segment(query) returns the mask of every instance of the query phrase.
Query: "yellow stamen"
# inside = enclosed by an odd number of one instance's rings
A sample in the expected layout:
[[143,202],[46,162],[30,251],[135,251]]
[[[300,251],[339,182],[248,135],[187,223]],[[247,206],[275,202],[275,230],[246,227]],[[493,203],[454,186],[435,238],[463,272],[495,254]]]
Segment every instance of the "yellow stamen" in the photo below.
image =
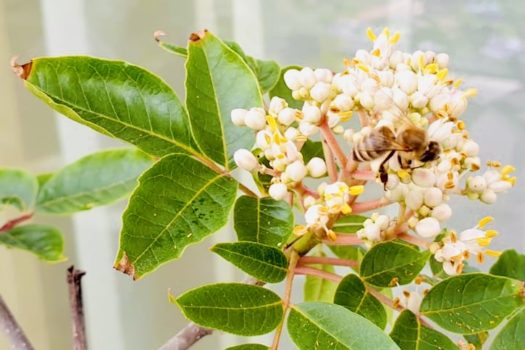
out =
[[511,177],[513,178],[506,179],[505,181],[509,182],[513,187],[516,183],[516,177]]
[[293,229],[293,234],[297,236],[301,236],[305,234],[307,231],[306,227],[303,225],[296,225]]
[[267,115],[266,118],[266,120],[270,128],[273,132],[277,131],[278,129],[277,123],[274,117],[270,115]]
[[425,58],[424,55],[420,55],[418,58],[418,66],[421,71],[423,70],[425,62]]
[[475,241],[477,241],[478,245],[482,247],[486,247],[486,246],[490,245],[492,239],[490,238],[479,238]]
[[371,52],[371,55],[378,57],[380,57],[381,53],[381,52],[379,48],[377,48]]
[[375,34],[372,29],[372,28],[368,27],[370,28],[367,28],[367,33],[366,31],[367,36],[370,41],[374,42],[377,38]]
[[407,180],[410,179],[410,175],[407,170],[402,169],[398,171],[397,170],[397,174],[399,178],[403,180]]
[[397,44],[399,42],[400,38],[400,34],[401,33],[397,32],[389,39],[389,43],[393,45]]
[[467,97],[473,97],[477,95],[478,91],[476,88],[471,88],[467,89],[464,93],[464,96]]
[[497,230],[496,230],[490,229],[492,230],[488,230],[485,232],[485,236],[488,238],[492,238],[495,237],[499,234]]
[[487,217],[483,217],[478,223],[477,227],[481,229],[483,229],[486,225],[494,220],[494,218],[490,216],[485,216]]
[[438,67],[437,63],[433,63],[426,65],[425,70],[426,72],[431,73],[433,74],[437,72],[439,67]]
[[453,82],[453,87],[458,88],[462,85],[463,81],[462,79],[458,79]]
[[383,32],[382,30],[382,34],[383,34],[387,37],[391,36],[390,35],[390,29],[388,27],[384,27]]
[[330,240],[335,241],[337,238],[337,236],[333,230],[328,230],[326,233],[327,236]]
[[503,167],[500,172],[502,176],[506,176],[515,171],[516,170],[513,166],[509,165],[507,165]]
[[491,160],[487,161],[487,166],[494,168],[498,168],[501,167],[501,163],[498,161],[489,161]]
[[499,257],[502,253],[501,251],[491,250],[492,249],[488,249],[484,250],[484,253],[489,256],[495,257]]
[[367,73],[369,72],[369,70],[368,66],[365,65],[361,63],[357,63],[359,64],[356,64],[356,67],[361,70]]
[[344,204],[341,208],[341,212],[345,215],[347,215],[351,213],[352,211],[351,207],[347,204]]
[[350,194],[354,196],[359,195],[364,192],[364,187],[363,185],[359,185],[357,186],[351,186],[349,192]]
[[482,254],[481,252],[477,254],[477,259],[478,263],[482,264],[484,261],[484,257],[483,252]]
[[448,69],[446,68],[439,70],[436,75],[436,76],[439,80],[443,80],[447,77],[448,73]]
[[456,125],[459,130],[463,130],[465,129],[465,125],[464,121],[459,120],[456,124]]
[[353,64],[350,62],[352,62],[349,58],[344,58],[343,61],[343,66],[345,67],[349,67]]

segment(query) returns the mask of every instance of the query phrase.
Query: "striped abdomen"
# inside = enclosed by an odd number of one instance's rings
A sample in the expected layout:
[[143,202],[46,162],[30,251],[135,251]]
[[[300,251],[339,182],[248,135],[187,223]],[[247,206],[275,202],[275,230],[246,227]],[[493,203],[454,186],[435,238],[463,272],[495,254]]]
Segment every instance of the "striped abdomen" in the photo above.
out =
[[377,159],[384,155],[386,153],[395,149],[393,144],[395,141],[395,136],[391,129],[382,126],[381,128],[375,129],[368,135],[364,136],[353,148],[352,154],[354,160],[359,162],[370,161]]

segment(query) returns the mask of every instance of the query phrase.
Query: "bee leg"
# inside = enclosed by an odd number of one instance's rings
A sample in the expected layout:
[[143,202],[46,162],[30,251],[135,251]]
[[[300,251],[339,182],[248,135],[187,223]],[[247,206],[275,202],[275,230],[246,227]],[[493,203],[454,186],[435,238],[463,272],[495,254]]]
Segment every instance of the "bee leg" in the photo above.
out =
[[380,180],[384,187],[384,191],[386,191],[386,186],[388,179],[388,174],[385,168],[385,165],[390,159],[394,154],[397,151],[391,151],[385,158],[382,162],[379,168],[379,170]]

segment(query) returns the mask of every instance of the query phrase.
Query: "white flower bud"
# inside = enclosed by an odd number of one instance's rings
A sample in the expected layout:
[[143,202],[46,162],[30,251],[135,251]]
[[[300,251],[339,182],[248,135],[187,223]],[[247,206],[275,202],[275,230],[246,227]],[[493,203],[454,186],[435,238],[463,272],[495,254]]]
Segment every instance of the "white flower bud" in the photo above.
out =
[[454,117],[458,117],[465,112],[466,108],[467,108],[468,104],[467,98],[462,94],[456,93],[452,98],[449,105],[450,109],[450,114],[454,116]]
[[260,130],[265,128],[266,124],[266,117],[265,119],[266,114],[264,110],[261,108],[251,108],[246,114],[244,122],[249,128],[256,130]]
[[325,100],[329,98],[331,92],[331,88],[330,84],[323,82],[319,82],[314,85],[310,91],[310,96],[316,101],[321,103],[325,101]]
[[375,79],[369,78],[367,78],[363,83],[362,81],[361,88],[362,90],[371,94],[373,94],[379,87],[378,83]]
[[411,292],[405,291],[400,299],[400,305],[416,314],[418,314],[423,299],[423,295],[419,293],[415,292]]
[[259,167],[259,164],[257,158],[249,151],[245,149],[238,149],[234,154],[234,160],[238,167],[239,167],[250,172],[254,171],[255,170]]
[[362,106],[367,109],[372,109],[374,106],[374,100],[372,96],[368,93],[367,92],[363,92],[359,94],[359,101]]
[[307,104],[305,104],[302,109],[303,113],[303,121],[314,124],[319,122],[321,118],[321,112],[319,108],[315,106]]
[[473,191],[478,193],[482,193],[486,189],[487,185],[485,178],[482,176],[475,176],[473,177],[469,177],[467,181],[467,185],[469,189]]
[[352,99],[349,95],[343,94],[341,94],[336,96],[334,100],[332,101],[331,106],[335,107],[337,109],[342,112],[346,112],[351,110],[354,105],[354,103]]
[[392,86],[394,82],[394,75],[392,71],[391,70],[387,70],[385,71],[380,71],[378,74],[380,79],[381,85],[385,86],[386,87],[392,87]]
[[269,106],[269,113],[275,116],[277,115],[284,109],[288,106],[287,102],[283,99],[276,96],[274,96],[271,100]]
[[324,160],[318,157],[314,157],[308,162],[307,167],[308,172],[312,177],[316,178],[321,177],[325,175],[327,170]]
[[244,126],[245,124],[245,117],[247,113],[247,110],[243,109],[233,109],[231,112],[231,119],[233,124],[237,126]]
[[430,105],[429,106],[432,111],[436,113],[437,112],[441,111],[450,101],[450,97],[448,94],[442,93],[444,94],[439,94],[432,97],[430,101]]
[[395,68],[397,65],[402,63],[403,61],[403,54],[401,51],[397,50],[390,55],[389,62],[391,68]]
[[434,173],[432,170],[424,168],[417,168],[413,170],[412,177],[412,181],[417,185],[423,187],[430,187],[434,185],[436,181],[436,178]]
[[408,94],[411,94],[416,90],[418,82],[416,74],[411,71],[406,70],[408,71],[403,71],[396,73],[396,82],[399,88],[403,91]]
[[435,207],[440,204],[443,200],[443,194],[441,190],[435,187],[432,187],[425,190],[424,197],[424,203],[429,207]]
[[510,182],[501,180],[502,181],[498,181],[491,183],[488,187],[488,188],[496,193],[499,193],[504,192],[508,190],[512,187],[512,184]]
[[317,81],[314,72],[311,68],[307,67],[304,67],[300,72],[300,79],[301,85],[308,89],[314,86],[314,85]]
[[292,140],[292,141],[296,139],[300,134],[300,133],[297,129],[293,127],[290,127],[285,131],[284,135],[288,140]]
[[314,134],[318,131],[318,127],[317,126],[307,122],[301,122],[299,125],[299,130],[301,133],[302,134],[306,136],[310,136]]
[[301,88],[292,92],[292,97],[296,100],[304,100],[308,98],[309,96],[309,90],[303,87],[301,87]]
[[273,199],[277,200],[281,200],[285,198],[288,192],[287,186],[285,184],[279,183],[273,183],[269,188],[269,194]]
[[430,95],[434,95],[432,90],[435,90],[435,86],[437,79],[435,75],[431,74],[426,74],[418,77],[418,92],[428,96]]
[[469,139],[465,141],[465,142],[463,145],[462,150],[468,157],[472,157],[476,156],[479,152],[479,145],[474,141]]
[[419,67],[420,60],[422,60],[423,65],[427,64],[426,59],[424,52],[420,50],[416,50],[412,55],[411,60],[411,65],[414,70],[417,70]]
[[391,190],[395,188],[399,185],[400,181],[398,176],[394,174],[388,174],[388,179],[386,184],[386,188],[389,190]]
[[428,102],[428,97],[427,97],[423,94],[417,91],[411,95],[410,100],[411,103],[414,108],[420,109],[426,106]]
[[369,61],[370,53],[367,51],[363,49],[358,49],[355,55],[356,59],[364,63],[366,63]]
[[436,60],[440,68],[444,68],[448,67],[449,61],[449,56],[445,53],[441,53],[436,56]]
[[492,204],[496,202],[497,198],[497,196],[495,192],[489,189],[486,189],[482,194],[480,198],[481,201],[487,204]]
[[436,56],[436,53],[432,51],[425,51],[425,58],[427,63],[429,63],[433,62]]
[[302,181],[304,177],[305,177],[307,173],[307,169],[303,162],[299,160],[298,160],[288,165],[285,171],[286,174],[292,181],[297,182]]
[[264,130],[260,130],[262,131],[257,132],[256,137],[256,145],[258,148],[265,149],[268,147],[269,147],[269,141],[271,141],[271,135],[268,131]]
[[389,109],[392,105],[393,101],[392,92],[392,90],[388,88],[381,88],[375,93],[374,98],[374,107],[377,111],[381,111]]
[[438,220],[432,217],[428,217],[430,218],[425,218],[419,221],[416,225],[415,229],[418,235],[425,238],[432,238],[439,234],[439,233],[441,229]]
[[412,210],[417,211],[423,204],[423,192],[421,191],[416,190],[412,190],[407,193],[407,194],[405,198],[405,202],[408,208]]
[[331,82],[333,77],[333,73],[328,69],[319,68],[321,69],[315,69],[314,73],[317,80],[317,81],[329,83]]
[[283,125],[287,126],[291,124],[295,121],[296,113],[297,115],[297,110],[296,110],[292,108],[284,108],[279,112],[278,117],[278,121]]
[[349,143],[352,143],[353,140],[354,130],[350,128],[344,131],[343,136],[344,140]]
[[285,72],[284,76],[284,80],[287,86],[292,90],[297,90],[301,88],[302,86],[300,79],[301,75],[299,71],[295,69],[290,69]]
[[481,161],[479,157],[469,157],[465,159],[465,166],[470,170],[474,171],[479,169],[481,165]]
[[441,222],[448,220],[451,216],[452,215],[452,211],[449,205],[445,203],[443,203],[433,208],[431,216],[435,218]]
[[399,89],[395,88],[391,90],[393,91],[392,97],[395,104],[395,105],[403,111],[407,109],[408,108],[409,100],[408,95]]
[[340,87],[343,93],[353,97],[358,93],[358,89],[357,88],[351,79],[350,76],[345,76],[341,78]]
[[308,209],[310,207],[316,203],[316,199],[312,196],[307,195],[307,196],[304,197],[303,203],[304,207]]
[[387,229],[389,224],[389,217],[385,215],[378,215],[374,222],[378,225],[379,225],[380,229],[383,230]]

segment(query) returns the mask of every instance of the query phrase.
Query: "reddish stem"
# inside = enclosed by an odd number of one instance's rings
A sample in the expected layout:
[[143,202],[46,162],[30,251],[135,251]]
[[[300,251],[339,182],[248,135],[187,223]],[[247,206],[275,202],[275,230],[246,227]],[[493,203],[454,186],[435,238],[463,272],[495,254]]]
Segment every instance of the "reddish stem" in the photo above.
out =
[[306,275],[315,276],[338,283],[342,280],[342,277],[336,274],[321,270],[314,268],[302,266],[298,266],[295,270],[295,274],[298,275]]
[[323,240],[323,244],[324,243],[328,245],[358,245],[363,244],[363,241],[355,235],[347,234],[337,234],[337,231],[336,233],[336,239],[334,240]]
[[358,180],[363,180],[368,181],[377,179],[376,178],[376,173],[371,170],[354,170],[356,171],[352,172],[352,178]]
[[379,199],[365,202],[355,203],[351,206],[352,208],[352,213],[356,214],[366,212],[386,206],[390,204],[391,204],[391,202],[385,198],[381,198]]
[[0,232],[3,232],[8,231],[13,228],[19,224],[32,218],[33,217],[33,213],[29,213],[22,215],[19,217],[11,220],[7,222],[1,227],[0,228]]
[[332,153],[325,139],[324,141],[324,138],[322,143],[324,156],[327,168],[327,171],[330,178],[331,182],[335,182],[337,179],[337,167]]
[[350,267],[355,268],[359,266],[358,261],[343,259],[328,257],[305,256],[300,258],[299,263],[300,265],[313,264],[333,265],[336,266],[346,266]]
[[405,241],[409,243],[411,243],[427,250],[430,244],[426,241],[419,238],[415,236],[409,234],[405,233],[398,234],[397,237],[398,238]]
[[302,183],[298,183],[295,187],[296,191],[303,196],[306,195],[311,196],[317,199],[318,197],[319,199],[319,194],[315,191],[304,185],[304,183],[300,182]]
[[365,127],[369,125],[368,115],[365,111],[361,110],[359,112],[358,110],[360,125],[361,123],[361,127]]
[[346,167],[348,160],[344,152],[340,146],[328,124],[324,121],[320,126],[320,130],[330,149],[341,164],[343,169]]

